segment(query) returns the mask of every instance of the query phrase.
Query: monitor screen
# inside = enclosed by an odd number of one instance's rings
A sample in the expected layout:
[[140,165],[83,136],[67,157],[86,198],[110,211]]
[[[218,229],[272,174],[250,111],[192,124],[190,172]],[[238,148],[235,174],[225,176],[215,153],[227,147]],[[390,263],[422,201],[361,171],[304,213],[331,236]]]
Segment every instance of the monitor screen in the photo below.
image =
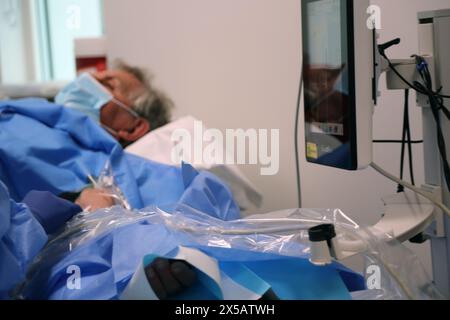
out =
[[353,2],[349,0],[307,0],[302,2],[303,48],[304,103],[305,111],[306,149],[307,160],[313,163],[350,170],[357,170],[356,135],[354,58],[353,7]]

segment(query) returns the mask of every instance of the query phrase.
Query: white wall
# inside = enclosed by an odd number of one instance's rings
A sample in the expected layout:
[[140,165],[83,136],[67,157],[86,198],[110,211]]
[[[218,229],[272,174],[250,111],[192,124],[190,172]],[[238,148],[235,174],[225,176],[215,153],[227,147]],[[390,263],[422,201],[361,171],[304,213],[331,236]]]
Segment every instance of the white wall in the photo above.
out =
[[293,124],[300,69],[300,3],[296,0],[279,1],[271,0],[151,0],[134,0],[125,2],[118,0],[107,0],[105,4],[105,29],[109,39],[111,57],[122,57],[133,63],[149,67],[155,75],[155,80],[175,101],[177,108],[176,115],[192,114],[205,122],[207,126],[218,128],[281,128],[281,169],[279,175],[272,177],[260,177],[258,167],[244,168],[251,180],[259,186],[266,198],[265,211],[296,206],[296,184],[293,178],[294,163],[293,146],[294,140]]
[[[109,52],[112,58],[121,57],[134,64],[150,68],[154,73],[156,83],[173,98],[177,106],[176,116],[191,114],[205,121],[209,127],[226,128],[281,128],[281,169],[277,176],[265,177],[259,176],[259,168],[251,167],[242,168],[252,181],[259,186],[265,197],[263,212],[297,206],[296,197],[294,146],[294,116],[301,61],[300,0],[167,0],[106,0],[105,5],[105,23],[106,33],[109,38]],[[302,160],[303,207],[340,208],[362,223],[373,223],[379,219],[382,211],[381,198],[396,191],[396,186],[375,173],[370,169],[354,173],[339,171],[311,165]],[[382,24],[381,41],[386,41],[399,36],[403,41],[400,46],[389,51],[391,57],[406,57],[418,50],[416,11],[450,7],[450,0],[374,0],[382,9]],[[377,108],[374,120],[376,138],[399,138],[401,134],[402,112],[402,92],[386,92],[383,78],[381,82],[383,95]],[[375,161],[394,173],[399,171],[399,146],[375,146]],[[414,146],[415,169],[418,182],[423,181],[422,146]],[[419,110],[412,107],[413,138],[421,138],[421,120]],[[414,247],[430,271],[429,249],[426,245]]]

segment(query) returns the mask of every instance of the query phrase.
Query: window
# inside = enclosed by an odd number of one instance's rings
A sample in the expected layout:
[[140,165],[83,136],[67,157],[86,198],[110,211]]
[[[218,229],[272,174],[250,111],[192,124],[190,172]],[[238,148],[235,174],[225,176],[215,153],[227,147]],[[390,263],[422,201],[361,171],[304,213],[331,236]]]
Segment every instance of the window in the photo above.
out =
[[102,11],[103,5],[102,0],[1,0],[0,5],[0,83],[21,83],[60,80],[69,80],[74,78],[75,74],[74,39],[79,38],[98,37],[103,35],[103,15]]
[[53,80],[66,80],[74,78],[75,74],[74,41],[75,38],[97,37],[103,35],[103,27],[101,7],[101,1],[85,0],[49,0],[41,2],[44,6],[42,21],[46,21],[47,27],[47,41],[50,64],[50,78]]

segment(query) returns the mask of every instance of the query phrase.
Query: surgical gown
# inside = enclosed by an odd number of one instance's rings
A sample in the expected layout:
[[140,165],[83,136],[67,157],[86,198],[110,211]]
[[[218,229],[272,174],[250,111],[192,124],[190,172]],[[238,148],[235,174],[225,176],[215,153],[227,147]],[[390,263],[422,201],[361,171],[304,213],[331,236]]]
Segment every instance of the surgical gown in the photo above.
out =
[[[98,177],[109,162],[115,181],[133,208],[138,209],[151,205],[162,206],[172,205],[181,200],[191,206],[223,220],[232,220],[240,217],[240,210],[234,201],[228,188],[215,176],[206,172],[196,173],[197,177],[192,177],[192,172],[189,167],[178,168],[153,162],[125,153],[120,145],[96,123],[82,113],[39,99],[26,99],[22,100],[0,102],[0,178],[8,188],[13,200],[20,201],[31,190],[48,191],[56,195],[66,192],[80,191],[89,184],[88,176]],[[222,210],[206,211],[204,206],[211,192],[219,192],[217,199]]]

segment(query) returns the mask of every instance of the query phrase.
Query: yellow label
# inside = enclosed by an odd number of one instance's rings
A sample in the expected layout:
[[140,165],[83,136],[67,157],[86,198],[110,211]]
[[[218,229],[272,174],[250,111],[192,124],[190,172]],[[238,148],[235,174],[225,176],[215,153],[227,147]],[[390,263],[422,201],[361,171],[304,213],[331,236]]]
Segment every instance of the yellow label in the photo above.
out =
[[313,159],[318,159],[318,146],[314,143],[307,143],[307,157]]

